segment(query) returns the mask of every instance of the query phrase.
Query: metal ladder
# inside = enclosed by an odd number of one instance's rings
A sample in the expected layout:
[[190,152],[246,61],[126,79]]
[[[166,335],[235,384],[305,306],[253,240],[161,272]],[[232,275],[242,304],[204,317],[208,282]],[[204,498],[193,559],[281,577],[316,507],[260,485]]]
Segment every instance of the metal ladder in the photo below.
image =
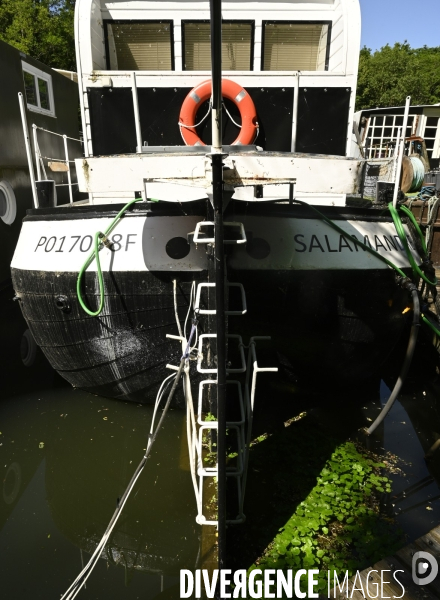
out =
[[[241,364],[226,369],[226,374],[245,374],[244,393],[242,383],[238,380],[227,380],[227,386],[236,388],[237,404],[237,418],[226,422],[227,433],[234,433],[237,449],[236,464],[226,468],[226,477],[236,479],[238,507],[236,519],[228,519],[226,524],[239,524],[245,522],[245,516],[243,508],[244,503],[252,428],[253,414],[257,381],[257,373],[262,372],[277,372],[278,368],[259,367],[256,352],[256,341],[261,340],[269,340],[268,336],[255,336],[251,338],[248,346],[244,345],[241,336],[234,334],[228,334],[228,339],[237,343]],[[203,513],[203,495],[206,478],[214,478],[218,476],[218,465],[204,467],[204,437],[214,438],[218,427],[217,421],[203,419],[204,392],[208,386],[214,386],[218,383],[216,379],[205,379],[199,385],[197,418],[198,432],[195,453],[197,463],[198,489],[198,513],[195,521],[200,524],[218,526],[218,520],[208,519]],[[216,375],[217,369],[203,366],[204,360],[203,348],[205,339],[216,339],[216,334],[209,333],[200,335],[198,345],[197,371],[202,374]],[[203,287],[215,287],[215,283],[202,283],[197,286],[195,305],[195,312],[199,314],[216,314],[216,310],[200,309],[201,294]],[[242,310],[226,311],[226,315],[243,315],[247,312],[246,295],[241,283],[227,283],[228,287],[237,287],[241,290]],[[248,350],[247,361],[245,357],[245,349]]]
[[[230,365],[226,370],[227,375],[244,375],[244,384],[237,379],[229,380],[225,384],[230,388],[235,388],[237,401],[236,411],[237,417],[226,422],[226,430],[235,436],[237,450],[235,464],[226,468],[226,477],[236,479],[238,505],[236,518],[227,520],[226,524],[239,524],[245,522],[245,515],[243,509],[249,459],[249,451],[252,434],[253,414],[258,372],[278,372],[277,368],[259,367],[256,352],[256,341],[261,340],[270,340],[269,336],[255,336],[250,338],[249,344],[245,346],[240,335],[228,334],[227,339],[236,341],[240,364],[235,366]],[[204,514],[204,506],[203,497],[206,480],[218,477],[218,464],[203,466],[206,455],[204,449],[205,437],[211,440],[211,449],[214,445],[212,439],[217,439],[218,422],[203,414],[204,394],[208,387],[217,385],[217,378],[210,378],[199,382],[197,409],[194,411],[191,389],[187,390],[187,406],[189,453],[190,464],[197,505],[196,523],[203,525],[218,526],[218,519],[208,519]],[[201,374],[216,376],[217,368],[209,366],[208,357],[204,355],[204,341],[217,338],[217,333],[203,333],[198,338],[197,371]],[[194,303],[194,311],[196,315],[216,315],[216,309],[201,309],[202,293],[204,289],[215,288],[215,283],[202,282],[197,285]],[[204,227],[213,227],[215,223],[208,221],[198,222],[192,238],[193,243],[214,244],[214,237],[203,237]],[[227,283],[227,288],[239,288],[242,306],[240,310],[230,310],[224,312],[228,316],[244,316],[247,312],[246,291],[241,283]],[[224,244],[244,244],[247,240],[243,224],[239,222],[224,222],[225,226],[239,229],[238,239],[225,239]],[[184,337],[168,334],[167,337],[181,342],[184,352],[187,342]],[[173,370],[178,370],[174,365],[166,365]],[[249,353],[246,359],[245,350]]]

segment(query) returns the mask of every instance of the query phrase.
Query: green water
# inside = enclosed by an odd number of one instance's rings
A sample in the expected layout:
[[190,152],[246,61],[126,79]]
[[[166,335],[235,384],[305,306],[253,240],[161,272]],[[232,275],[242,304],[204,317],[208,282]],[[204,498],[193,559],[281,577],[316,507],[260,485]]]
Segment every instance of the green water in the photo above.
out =
[[[0,503],[0,583],[3,597],[12,600],[26,598],[59,598],[87,561],[101,537],[144,451],[152,412],[150,407],[121,403],[62,387],[2,399],[0,406],[0,453],[3,493]],[[124,510],[106,551],[81,594],[83,598],[147,599],[156,597],[178,582],[179,568],[194,569],[198,560],[200,528],[195,522],[195,502],[188,466],[183,412],[170,410],[151,457]]]
[[[0,301],[2,311],[0,357],[1,392],[0,401],[0,464],[2,492],[0,499],[0,597],[10,600],[59,598],[82,569],[98,543],[145,449],[152,412],[151,407],[115,401],[73,390],[52,372],[40,354],[32,368],[23,367],[20,358],[20,338],[26,326],[9,290]],[[262,553],[303,499],[294,476],[286,487],[286,455],[301,463],[306,471],[323,466],[334,449],[329,440],[336,437],[341,442],[357,435],[358,429],[370,425],[388,396],[395,379],[395,369],[371,395],[355,387],[342,396],[309,395],[279,374],[262,376],[257,395],[254,434],[264,440],[252,449],[245,509],[248,518],[245,525],[228,530],[226,543],[231,566],[247,569]],[[152,454],[125,508],[108,545],[79,598],[103,600],[179,599],[178,584],[179,569],[199,569],[206,550],[206,539],[201,551],[201,528],[195,523],[196,505],[189,471],[183,411],[169,411]],[[406,461],[401,474],[392,475],[393,489],[387,508],[410,539],[416,539],[440,522],[440,449],[427,464],[423,455],[440,436],[440,386],[437,367],[439,357],[427,359],[421,347],[401,397],[375,436],[366,442],[373,452],[390,451]],[[320,433],[308,445],[300,444],[301,435],[292,435],[287,449],[266,460],[287,421],[306,410],[308,416],[287,430],[295,433],[312,421]]]

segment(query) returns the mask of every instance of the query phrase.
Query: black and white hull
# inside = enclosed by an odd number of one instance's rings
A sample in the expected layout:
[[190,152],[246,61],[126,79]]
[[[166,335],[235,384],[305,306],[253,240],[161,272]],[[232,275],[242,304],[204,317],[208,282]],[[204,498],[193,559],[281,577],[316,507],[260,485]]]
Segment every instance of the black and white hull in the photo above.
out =
[[[209,244],[194,244],[191,237],[198,223],[207,219],[209,201],[181,204],[137,204],[121,220],[111,236],[113,246],[100,251],[105,297],[103,312],[97,317],[88,316],[79,305],[76,288],[78,273],[90,251],[95,232],[105,230],[117,212],[113,206],[91,206],[33,211],[26,217],[12,265],[13,281],[24,315],[35,338],[54,368],[75,387],[114,398],[147,402],[153,401],[161,381],[169,374],[165,365],[180,362],[180,345],[166,338],[167,334],[177,335],[175,304],[182,324],[188,311],[192,284],[208,282],[213,268]],[[407,319],[402,313],[408,301],[407,295],[396,285],[394,271],[376,257],[335,231],[305,208],[286,204],[230,202],[224,220],[243,224],[247,243],[226,245],[228,281],[243,284],[247,299],[247,314],[241,318],[229,317],[229,332],[241,334],[245,344],[251,335],[271,335],[273,350],[289,362],[294,372],[305,376],[317,370],[331,382],[365,379],[375,374],[398,340]],[[349,234],[368,244],[403,270],[410,267],[391,220],[371,210],[326,207],[323,211]],[[86,271],[83,297],[92,310],[99,304],[99,289],[95,261]]]
[[[121,221],[112,237],[113,249],[100,251],[105,293],[104,309],[98,317],[89,317],[80,306],[77,296],[78,272],[91,250],[94,234],[105,229],[118,212],[112,207],[87,207],[83,209],[35,211],[26,218],[12,268],[13,281],[25,317],[36,341],[40,345],[52,366],[75,387],[108,397],[138,401],[153,400],[159,383],[170,373],[165,371],[166,364],[180,360],[179,347],[166,338],[166,334],[176,334],[173,280],[178,280],[177,309],[182,322],[187,312],[192,282],[200,277],[206,266],[205,253],[189,245],[185,237],[204,216],[205,207],[203,202],[202,211],[185,210],[196,214],[183,214],[178,205],[165,215],[161,210],[134,210]],[[89,307],[94,310],[99,303],[99,290],[95,262],[85,274],[84,297]],[[184,258],[170,258],[167,251],[174,256],[186,254]]]

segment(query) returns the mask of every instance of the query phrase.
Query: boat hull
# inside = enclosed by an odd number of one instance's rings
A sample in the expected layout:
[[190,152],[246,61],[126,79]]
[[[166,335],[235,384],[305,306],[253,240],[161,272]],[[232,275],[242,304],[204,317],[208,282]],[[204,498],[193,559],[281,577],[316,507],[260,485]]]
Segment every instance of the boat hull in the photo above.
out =
[[[88,317],[78,302],[76,288],[79,268],[87,255],[93,231],[103,230],[113,214],[109,208],[32,213],[25,222],[12,267],[14,286],[30,329],[52,365],[73,386],[104,396],[141,402],[153,402],[162,379],[168,375],[167,364],[178,364],[182,351],[179,343],[166,338],[166,334],[176,335],[175,303],[181,323],[187,314],[192,283],[210,282],[212,262],[208,244],[184,244],[196,223],[206,218],[207,206],[203,203],[191,210],[156,208],[152,213],[140,207],[118,224],[115,248],[101,250],[105,293],[104,309],[98,317]],[[229,208],[225,219],[243,223],[248,240],[247,244],[229,244],[227,254],[228,281],[243,284],[247,299],[247,315],[229,318],[229,333],[242,335],[244,342],[254,335],[271,335],[273,350],[286,369],[311,383],[334,387],[373,378],[403,333],[408,317],[403,314],[408,301],[408,295],[396,285],[394,271],[362,248],[310,215],[287,206],[255,207],[237,203]],[[354,211],[344,215],[340,209],[332,212],[332,218],[352,236],[352,231],[404,270],[409,270],[403,250],[392,236],[393,226],[389,219]],[[86,304],[93,310],[99,303],[99,288],[96,267],[92,264],[85,274],[83,289]],[[207,317],[202,317],[201,330],[212,332],[208,328]]]

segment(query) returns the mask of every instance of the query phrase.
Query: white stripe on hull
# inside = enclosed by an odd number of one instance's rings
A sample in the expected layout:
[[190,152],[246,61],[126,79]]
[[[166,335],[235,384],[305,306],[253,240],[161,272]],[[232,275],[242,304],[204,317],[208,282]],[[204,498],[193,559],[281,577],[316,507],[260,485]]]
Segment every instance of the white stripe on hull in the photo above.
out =
[[[337,232],[321,220],[249,216],[242,220],[250,240],[264,240],[269,251],[267,255],[261,258],[252,257],[246,245],[230,246],[229,266],[233,269],[256,270],[355,270],[388,268],[386,264]],[[122,219],[111,234],[114,249],[103,248],[100,253],[102,271],[200,271],[207,268],[206,245],[191,245],[189,253],[185,258],[173,259],[167,254],[166,245],[172,239],[177,237],[187,239],[187,235],[193,232],[200,216],[173,216],[153,217],[139,216]],[[63,272],[75,272],[79,270],[92,249],[96,231],[104,231],[110,224],[113,218],[92,218],[88,219],[33,221],[24,222],[11,266],[16,269]],[[339,220],[338,225],[348,234],[367,244],[401,268],[410,267],[393,223]],[[409,238],[409,244],[416,261],[421,261]],[[96,272],[96,264],[94,260],[88,270]]]

